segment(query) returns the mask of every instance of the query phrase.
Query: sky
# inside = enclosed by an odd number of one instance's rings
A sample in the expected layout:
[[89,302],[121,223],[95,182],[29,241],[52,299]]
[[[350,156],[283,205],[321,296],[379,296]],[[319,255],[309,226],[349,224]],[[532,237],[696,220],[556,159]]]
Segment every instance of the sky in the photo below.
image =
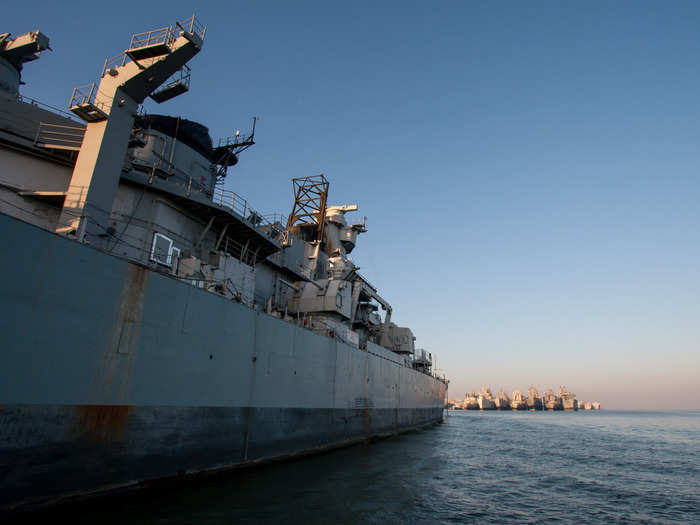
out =
[[[192,90],[165,104],[145,103],[148,112],[183,116],[207,125],[214,139],[249,129],[252,115],[259,117],[255,144],[229,172],[226,185],[264,213],[290,213],[293,200],[290,178],[324,173],[330,182],[330,204],[359,204],[355,218],[367,217],[368,232],[362,235],[351,257],[393,307],[393,321],[412,328],[418,344],[434,354],[437,368],[449,376],[449,397],[463,397],[468,390],[567,387],[583,400],[599,400],[606,409],[700,409],[700,47],[698,2],[637,1],[461,2],[201,2],[196,15],[208,27],[203,51],[192,60]],[[16,34],[39,29],[50,37],[53,51],[25,67],[23,94],[65,110],[73,87],[97,81],[105,58],[125,50],[131,34],[161,27],[191,15],[195,4],[172,0],[167,2],[15,2],[3,8],[3,30]]]

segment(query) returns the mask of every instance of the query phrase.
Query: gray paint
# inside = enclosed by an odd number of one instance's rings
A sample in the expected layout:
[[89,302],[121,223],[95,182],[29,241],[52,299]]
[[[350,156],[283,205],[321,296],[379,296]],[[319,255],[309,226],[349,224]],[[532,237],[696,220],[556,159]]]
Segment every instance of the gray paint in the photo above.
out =
[[441,420],[446,384],[403,365],[400,356],[370,343],[367,352],[282,320],[6,216],[0,215],[5,242],[0,270],[7,277],[0,285],[0,331],[5,335],[0,364],[6,379],[0,386],[0,504],[8,508],[26,499],[41,500],[190,472],[229,467],[326,448]]
[[7,405],[0,408],[0,484],[0,516],[28,504],[41,505],[69,497],[136,486],[139,482],[247,466],[310,452],[317,452],[361,441],[369,435],[380,436],[430,424],[442,418],[442,408],[402,410],[380,409],[286,409],[275,408],[143,406],[131,408],[121,437],[108,437],[96,427],[87,427],[81,409],[64,405]]

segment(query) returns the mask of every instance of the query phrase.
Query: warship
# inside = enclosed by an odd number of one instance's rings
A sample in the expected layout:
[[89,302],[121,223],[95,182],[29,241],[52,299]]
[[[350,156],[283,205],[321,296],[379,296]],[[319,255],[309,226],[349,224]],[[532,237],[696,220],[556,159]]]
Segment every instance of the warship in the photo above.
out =
[[499,410],[510,410],[510,405],[511,401],[507,394],[501,389],[498,396],[495,400],[496,408]]
[[526,401],[521,391],[519,390],[515,390],[512,395],[511,408],[513,410],[523,410],[527,409]]
[[450,410],[462,410],[464,409],[463,404],[463,400],[455,399],[448,399],[447,404],[447,409]]
[[263,215],[224,184],[228,171],[255,142],[255,119],[249,132],[213,142],[205,125],[184,118],[143,113],[146,97],[160,104],[189,91],[191,72],[188,63],[202,50],[207,29],[195,17],[132,36],[125,51],[105,60],[99,81],[73,90],[67,113],[24,97],[19,90],[22,68],[49,48],[49,38],[39,31],[0,35],[0,219],[3,243],[0,291],[2,346],[0,357],[0,513],[179,479],[317,452],[442,421],[448,381],[434,372],[432,354],[416,347],[412,330],[392,322],[392,306],[349,258],[359,236],[367,231],[366,221],[351,223],[345,216],[358,209],[356,204],[330,205],[328,180],[323,174],[292,179],[293,207],[289,217]]
[[482,391],[478,397],[478,405],[480,410],[496,410],[496,405],[491,392],[490,388],[486,387],[482,387]]
[[559,386],[559,398],[561,399],[562,409],[569,411],[577,411],[579,407],[578,401],[576,399],[575,394],[568,391],[565,386]]
[[472,391],[467,394],[463,403],[464,409],[469,410],[479,410],[480,406],[479,407],[479,402],[477,394]]
[[526,401],[528,410],[535,411],[542,410],[543,408],[542,398],[541,398],[537,389],[532,385],[528,390],[528,396]]
[[560,397],[556,395],[552,389],[548,389],[545,393],[543,399],[543,404],[545,409],[551,411],[562,410],[562,402]]

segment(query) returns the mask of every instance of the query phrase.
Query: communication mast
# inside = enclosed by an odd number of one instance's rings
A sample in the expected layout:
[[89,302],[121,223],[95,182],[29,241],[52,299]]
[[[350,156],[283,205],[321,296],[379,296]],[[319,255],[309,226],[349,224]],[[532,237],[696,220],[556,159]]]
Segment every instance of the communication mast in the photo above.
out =
[[233,137],[228,137],[219,140],[218,145],[213,148],[213,161],[217,166],[217,183],[222,183],[226,176],[228,167],[238,164],[238,155],[250,147],[255,144],[254,137],[258,117],[254,116],[251,133],[246,137],[241,137],[238,130]]
[[329,184],[322,173],[314,176],[292,179],[295,200],[292,211],[289,216],[286,229],[298,235],[307,241],[322,241],[324,228],[327,199]]

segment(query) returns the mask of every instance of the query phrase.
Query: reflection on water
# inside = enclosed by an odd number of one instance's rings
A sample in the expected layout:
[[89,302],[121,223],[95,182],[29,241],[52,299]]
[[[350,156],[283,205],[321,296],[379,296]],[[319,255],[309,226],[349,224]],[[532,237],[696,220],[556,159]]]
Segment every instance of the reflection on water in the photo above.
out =
[[46,514],[52,521],[67,517],[72,523],[341,523],[529,523],[559,520],[566,522],[598,522],[623,521],[693,522],[700,516],[700,412],[628,412],[603,410],[599,412],[558,413],[536,412],[450,412],[444,423],[425,430],[316,456],[172,488],[147,491],[125,497],[106,498],[88,505],[65,506]]

